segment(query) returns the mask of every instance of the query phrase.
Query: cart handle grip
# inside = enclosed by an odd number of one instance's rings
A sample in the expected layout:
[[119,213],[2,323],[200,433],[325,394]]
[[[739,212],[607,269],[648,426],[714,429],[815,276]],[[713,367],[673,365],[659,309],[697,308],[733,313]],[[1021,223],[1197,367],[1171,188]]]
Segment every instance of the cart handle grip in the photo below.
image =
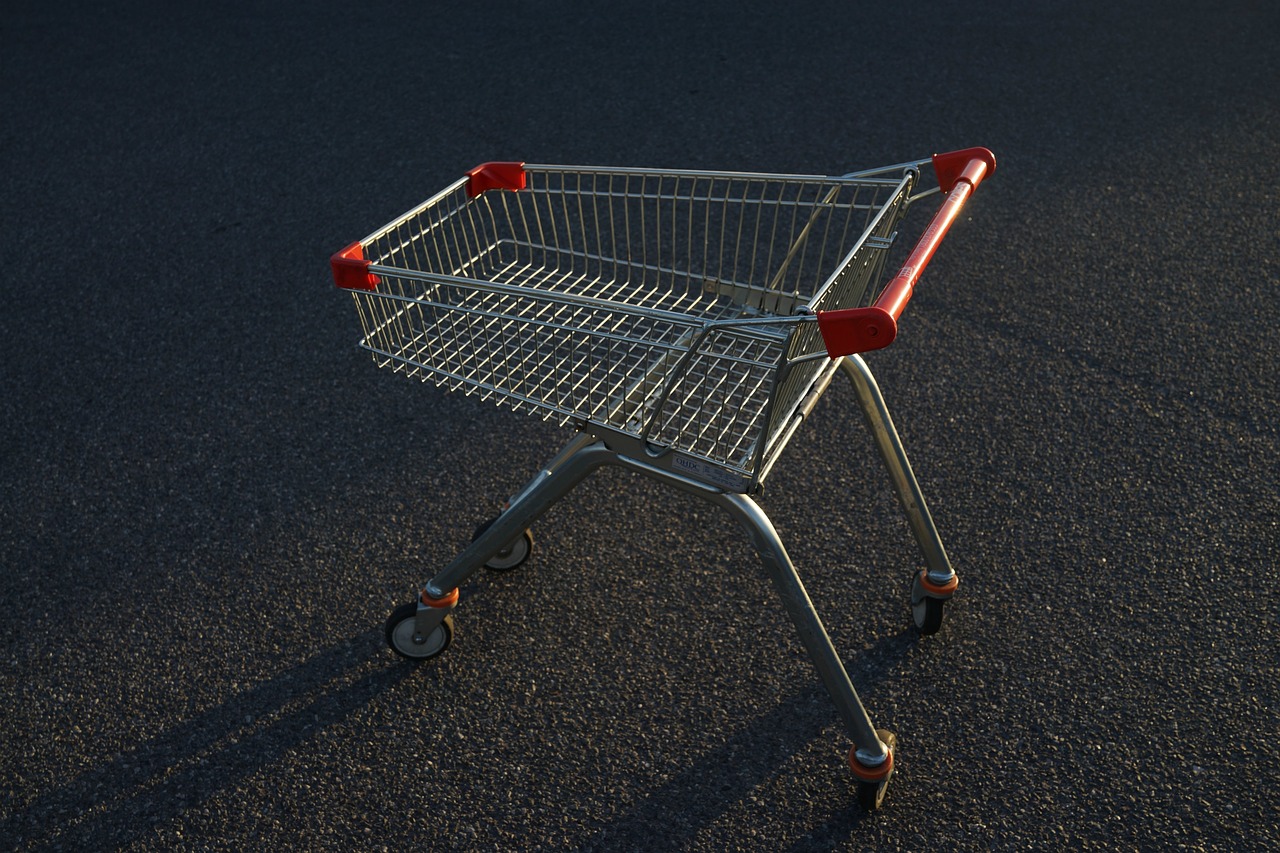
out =
[[932,160],[939,186],[947,196],[904,264],[872,306],[816,313],[818,324],[829,355],[833,358],[883,348],[893,342],[897,333],[897,322],[911,297],[916,284],[973,190],[995,170],[995,157],[987,148],[971,148],[933,156]]

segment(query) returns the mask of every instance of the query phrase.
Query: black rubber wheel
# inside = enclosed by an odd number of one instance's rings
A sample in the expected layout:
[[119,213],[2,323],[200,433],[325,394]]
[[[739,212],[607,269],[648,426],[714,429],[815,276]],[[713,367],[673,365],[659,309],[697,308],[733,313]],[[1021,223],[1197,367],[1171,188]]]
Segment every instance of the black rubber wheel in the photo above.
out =
[[449,615],[425,638],[417,638],[416,627],[417,602],[410,602],[395,609],[388,617],[385,628],[385,636],[389,647],[399,655],[412,661],[419,662],[434,658],[446,651],[452,640],[454,632],[453,617]]
[[[485,568],[499,572],[505,572],[514,570],[526,562],[533,550],[533,538],[530,530],[526,529],[515,539],[509,543],[485,564]],[[473,543],[498,519],[494,518],[480,525],[472,536]]]
[[916,627],[922,635],[930,635],[935,634],[941,629],[945,600],[931,597],[926,594],[920,583],[921,574],[913,575],[910,598],[913,620]]
[[[860,780],[857,783],[857,794],[859,802],[868,812],[877,810],[882,806],[890,782],[895,771],[891,770],[886,778],[878,782],[868,782]],[[877,735],[884,744],[889,748],[891,752],[896,751],[896,737],[893,733],[886,730],[877,729]]]
[[929,635],[936,634],[942,626],[945,600],[924,597],[920,602],[912,606],[913,619],[916,627],[922,635]]

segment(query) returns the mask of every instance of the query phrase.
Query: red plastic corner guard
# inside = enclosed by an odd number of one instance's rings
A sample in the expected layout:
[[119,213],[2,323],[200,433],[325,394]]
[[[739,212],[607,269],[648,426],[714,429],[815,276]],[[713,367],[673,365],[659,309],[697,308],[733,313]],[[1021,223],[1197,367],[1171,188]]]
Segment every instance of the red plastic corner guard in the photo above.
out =
[[830,356],[835,358],[854,353],[865,352],[885,347],[892,343],[897,333],[897,323],[892,314],[880,307],[871,307],[844,309],[826,312],[819,311],[816,316],[820,332]]
[[[996,161],[993,152],[983,147],[976,147],[940,154],[933,155],[932,162],[939,186],[944,193],[949,193],[959,180],[964,180],[974,188],[995,171]],[[972,167],[975,160],[984,165],[985,169]]]
[[523,162],[488,162],[477,166],[466,173],[469,178],[466,189],[469,197],[473,198],[490,189],[500,189],[516,191],[526,188],[527,179]]
[[331,266],[336,286],[343,289],[354,290],[375,290],[380,278],[368,271],[371,262],[363,258],[363,248],[357,241],[331,257]]

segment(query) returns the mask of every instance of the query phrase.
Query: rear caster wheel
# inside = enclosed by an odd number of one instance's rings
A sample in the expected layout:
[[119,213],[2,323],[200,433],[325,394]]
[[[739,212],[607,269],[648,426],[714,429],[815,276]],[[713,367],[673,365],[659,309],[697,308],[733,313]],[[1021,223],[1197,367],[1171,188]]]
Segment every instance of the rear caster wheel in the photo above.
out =
[[[485,564],[485,568],[495,571],[502,572],[511,571],[523,564],[531,554],[533,546],[533,538],[530,530],[525,529],[520,535],[506,545]],[[472,542],[476,540],[498,519],[494,518],[480,525],[472,536]]]
[[941,629],[944,613],[944,605],[954,591],[957,584],[954,574],[948,584],[939,587],[933,585],[925,572],[921,571],[913,578],[910,598],[914,624],[922,635],[936,634]]
[[385,634],[388,645],[395,652],[405,658],[417,662],[428,660],[442,654],[450,645],[454,632],[452,615],[445,616],[443,620],[429,635],[423,637],[417,634],[416,617],[418,606],[417,602],[410,602],[395,609],[390,615],[386,623]]
[[912,605],[912,613],[914,622],[921,635],[929,635],[936,634],[940,629],[943,621],[944,609],[944,600],[925,597],[919,603]]
[[[857,780],[857,795],[859,802],[868,812],[877,810],[883,805],[888,786],[893,774],[892,759],[893,752],[896,748],[896,736],[891,732],[885,730],[877,729],[877,735],[890,751],[890,757],[886,760],[890,765],[887,773],[882,779],[875,781]],[[851,751],[850,761],[852,765],[856,761]]]

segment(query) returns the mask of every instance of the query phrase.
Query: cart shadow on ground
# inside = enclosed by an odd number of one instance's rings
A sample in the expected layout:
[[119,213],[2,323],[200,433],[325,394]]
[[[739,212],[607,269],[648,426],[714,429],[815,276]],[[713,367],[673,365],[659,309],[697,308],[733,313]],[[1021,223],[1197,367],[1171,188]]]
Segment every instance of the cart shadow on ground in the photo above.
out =
[[[346,640],[39,797],[0,823],[0,835],[19,849],[90,849],[125,846],[273,763],[422,669],[409,664],[370,664],[384,652],[381,631],[367,631]],[[648,795],[631,812],[599,828],[580,844],[578,850],[607,849],[641,840],[666,847],[686,845],[754,791],[778,776],[780,767],[813,740],[826,737],[835,717],[828,699],[816,678]],[[913,630],[883,638],[848,662],[855,684],[871,685],[885,680],[919,638]],[[812,829],[800,844],[848,836],[869,816],[857,805],[851,783],[847,807],[831,813],[823,825]]]
[[15,849],[39,849],[53,844],[62,849],[96,849],[127,844],[212,797],[282,757],[329,726],[338,723],[415,672],[413,665],[379,666],[362,676],[357,673],[383,651],[381,631],[368,631],[337,644],[298,665],[206,711],[36,800],[0,824],[0,836],[15,844]]
[[[640,845],[658,849],[684,848],[757,789],[768,785],[790,758],[816,739],[827,737],[832,726],[839,727],[828,694],[816,679],[778,703],[772,711],[758,718],[642,800],[631,812],[596,830],[575,849],[580,853]],[[861,689],[884,681],[919,641],[919,633],[911,628],[881,639],[846,662],[851,679]],[[795,849],[809,849],[846,838],[872,816],[859,806],[851,776],[846,807],[818,818],[823,822],[795,841]],[[814,707],[829,709],[829,713],[813,713]]]

